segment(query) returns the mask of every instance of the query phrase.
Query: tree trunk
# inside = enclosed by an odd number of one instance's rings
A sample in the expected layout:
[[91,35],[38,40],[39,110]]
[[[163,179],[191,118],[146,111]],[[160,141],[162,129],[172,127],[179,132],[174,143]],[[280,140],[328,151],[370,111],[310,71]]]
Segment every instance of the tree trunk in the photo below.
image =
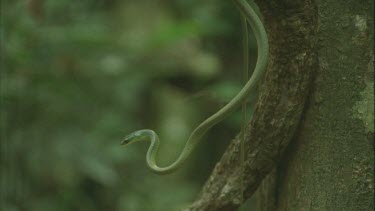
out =
[[258,210],[374,210],[374,150],[373,35],[373,2],[369,0],[356,1],[312,0],[265,0],[257,2],[263,15],[263,20],[269,37],[271,59],[260,90],[260,96],[255,112],[248,128],[246,139],[246,157],[244,183],[240,182],[241,169],[238,161],[239,142],[237,138],[232,142],[215,168],[202,190],[201,194],[191,206],[184,210],[236,210],[243,202],[239,201],[241,185],[245,185],[245,198],[251,197],[260,184],[264,180],[256,195]]
[[277,168],[277,173],[265,181],[257,193],[257,210],[281,210],[327,210],[370,211],[374,210],[374,106],[373,27],[373,1],[367,0],[361,2],[352,0],[343,2],[331,0],[327,1],[317,1],[320,26],[318,33],[319,45],[318,49],[319,65],[312,95],[307,106],[306,114],[294,139],[288,148],[282,161]]

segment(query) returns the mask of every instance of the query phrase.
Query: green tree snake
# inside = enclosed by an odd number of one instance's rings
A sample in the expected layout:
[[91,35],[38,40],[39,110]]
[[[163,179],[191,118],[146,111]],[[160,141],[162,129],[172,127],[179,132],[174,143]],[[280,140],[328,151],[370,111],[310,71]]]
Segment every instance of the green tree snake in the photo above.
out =
[[[231,101],[218,111],[204,121],[193,131],[179,156],[171,165],[164,167],[159,167],[156,163],[156,159],[160,143],[158,136],[153,130],[145,129],[136,131],[128,135],[122,140],[121,145],[125,145],[139,141],[150,141],[151,143],[147,152],[146,158],[147,164],[152,171],[159,174],[167,174],[173,172],[184,163],[191,153],[194,148],[198,145],[203,135],[213,126],[224,119],[232,112],[244,104],[251,93],[256,92],[257,85],[264,74],[267,65],[268,59],[269,48],[267,35],[264,27],[258,15],[246,0],[233,0],[243,16],[243,20],[246,20],[250,25],[253,30],[257,42],[258,50],[258,55],[256,65],[252,75],[241,90]],[[246,22],[242,25],[247,27]]]

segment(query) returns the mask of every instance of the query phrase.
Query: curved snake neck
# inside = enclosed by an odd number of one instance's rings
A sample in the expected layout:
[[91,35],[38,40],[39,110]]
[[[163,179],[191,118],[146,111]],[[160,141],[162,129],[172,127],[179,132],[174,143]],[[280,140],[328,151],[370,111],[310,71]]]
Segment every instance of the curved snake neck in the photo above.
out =
[[248,22],[253,30],[257,42],[258,50],[258,56],[255,68],[252,75],[239,93],[227,104],[221,109],[201,123],[192,133],[186,143],[184,148],[178,158],[171,165],[164,167],[159,167],[156,163],[156,159],[160,142],[158,136],[154,131],[146,129],[134,132],[124,138],[122,144],[126,144],[137,141],[144,140],[151,141],[146,157],[149,168],[156,173],[161,174],[167,174],[174,171],[183,164],[197,144],[198,144],[204,134],[213,126],[225,118],[242,104],[248,98],[251,93],[256,91],[256,88],[265,71],[267,64],[269,47],[267,35],[263,25],[260,19],[252,7],[244,0],[233,0],[237,7]]

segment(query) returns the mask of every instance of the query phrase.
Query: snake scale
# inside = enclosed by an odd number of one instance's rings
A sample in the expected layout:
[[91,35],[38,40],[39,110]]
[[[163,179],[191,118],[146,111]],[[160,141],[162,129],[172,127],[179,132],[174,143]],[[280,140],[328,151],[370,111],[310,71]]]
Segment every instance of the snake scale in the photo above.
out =
[[269,48],[267,35],[264,27],[260,19],[252,6],[245,0],[233,0],[235,4],[251,27],[254,33],[257,42],[258,50],[258,55],[256,65],[252,75],[238,94],[228,103],[221,109],[201,123],[191,134],[178,158],[171,164],[165,167],[159,167],[156,163],[156,159],[160,143],[158,136],[153,130],[145,129],[136,131],[128,135],[122,140],[121,145],[125,145],[139,141],[150,141],[151,143],[147,152],[146,158],[147,164],[152,171],[158,174],[167,174],[172,172],[181,166],[201,140],[202,136],[212,127],[227,117],[232,112],[241,106],[247,99],[251,93],[256,92],[256,88],[265,71],[268,60]]

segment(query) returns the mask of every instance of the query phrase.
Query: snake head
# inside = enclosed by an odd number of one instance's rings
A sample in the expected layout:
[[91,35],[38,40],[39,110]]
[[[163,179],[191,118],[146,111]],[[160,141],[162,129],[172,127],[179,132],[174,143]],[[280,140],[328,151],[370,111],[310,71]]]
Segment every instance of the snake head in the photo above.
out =
[[121,145],[125,145],[124,146],[135,142],[138,141],[140,141],[143,136],[141,135],[143,134],[138,131],[134,132],[124,137],[125,138],[121,141]]

